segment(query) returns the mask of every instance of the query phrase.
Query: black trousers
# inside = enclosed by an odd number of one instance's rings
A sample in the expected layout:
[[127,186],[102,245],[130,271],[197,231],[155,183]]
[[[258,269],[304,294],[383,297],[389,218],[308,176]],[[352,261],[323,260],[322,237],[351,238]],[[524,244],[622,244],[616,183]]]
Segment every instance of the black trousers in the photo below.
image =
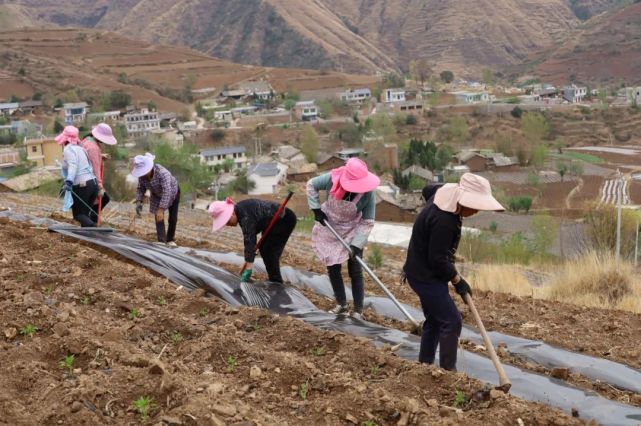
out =
[[168,225],[166,233],[165,230],[165,224],[164,219],[160,222],[156,222],[157,237],[159,242],[170,242],[175,240],[175,236],[177,224],[178,216],[178,211],[180,200],[180,189],[179,187],[175,198],[168,210]]
[[[354,303],[354,311],[360,313],[363,311],[364,294],[364,286],[363,271],[361,266],[355,259],[350,258],[347,263],[349,276],[352,284],[352,292]],[[346,305],[347,303],[345,287],[341,271],[341,264],[335,264],[327,267],[329,277],[334,293],[336,300],[339,305]]]
[[269,281],[279,283],[283,282],[280,269],[280,259],[288,240],[296,225],[297,220],[296,216],[292,210],[286,208],[283,217],[277,220],[269,233],[263,242],[259,250],[267,271]]
[[[94,212],[90,212],[90,217],[93,221],[97,223],[98,219],[99,203],[99,198],[97,197],[93,208]],[[102,198],[101,210],[104,210],[105,206],[110,202],[110,198],[107,192],[104,192],[104,194]]]
[[73,216],[76,221],[80,222],[81,227],[96,227],[95,221],[90,217],[98,192],[98,187],[95,179],[92,179],[81,185],[73,185],[72,190],[73,199],[72,212]]
[[423,282],[408,277],[409,284],[419,297],[425,318],[423,326],[419,358],[419,362],[430,364],[434,363],[437,346],[440,346],[439,353],[439,364],[441,368],[448,370],[456,370],[458,342],[462,327],[462,317],[449,293],[447,282]]

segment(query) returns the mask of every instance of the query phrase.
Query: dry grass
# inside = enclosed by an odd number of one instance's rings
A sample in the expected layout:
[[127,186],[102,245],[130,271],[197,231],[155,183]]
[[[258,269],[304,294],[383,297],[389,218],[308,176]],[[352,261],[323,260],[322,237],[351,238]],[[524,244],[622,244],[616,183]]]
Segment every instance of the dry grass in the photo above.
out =
[[523,268],[513,265],[489,265],[480,265],[477,269],[470,273],[470,281],[474,289],[503,293],[507,293],[519,296],[532,296],[535,289],[529,282],[523,273]]
[[525,268],[509,264],[481,265],[468,275],[473,288],[486,291],[512,294],[519,297],[528,296],[591,307],[623,310],[641,314],[641,281],[631,263],[623,261],[616,262],[613,255],[590,252],[578,258],[553,267],[550,278],[545,281],[541,287],[535,287],[528,281]]

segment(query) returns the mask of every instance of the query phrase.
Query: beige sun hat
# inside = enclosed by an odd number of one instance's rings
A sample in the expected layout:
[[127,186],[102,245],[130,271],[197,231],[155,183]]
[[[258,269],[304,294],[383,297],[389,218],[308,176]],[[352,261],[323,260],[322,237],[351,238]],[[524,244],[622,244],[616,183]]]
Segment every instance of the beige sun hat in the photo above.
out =
[[481,211],[505,211],[504,207],[493,197],[490,184],[488,180],[480,176],[470,173],[466,173],[462,175],[458,184],[445,184],[443,187],[439,188],[434,196],[434,203],[440,209],[454,214],[458,209],[458,205]]

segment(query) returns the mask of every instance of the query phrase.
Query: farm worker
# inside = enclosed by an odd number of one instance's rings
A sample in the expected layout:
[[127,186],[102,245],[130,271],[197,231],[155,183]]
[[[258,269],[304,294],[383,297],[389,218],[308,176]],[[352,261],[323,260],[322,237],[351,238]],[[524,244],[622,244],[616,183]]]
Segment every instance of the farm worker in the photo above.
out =
[[[360,257],[374,224],[376,203],[375,190],[380,183],[380,179],[369,171],[366,164],[358,158],[350,158],[345,165],[308,181],[306,187],[309,207],[313,211],[316,222],[312,231],[312,244],[317,257],[326,266],[337,304],[330,312],[340,315],[345,314],[348,310],[345,288],[341,272],[341,264],[347,261],[349,275],[351,280],[354,305],[351,317],[362,319],[364,292],[364,284],[362,268],[325,225],[325,219],[343,239],[349,243],[353,254]],[[322,190],[327,191],[327,200],[321,205],[319,193]]]
[[[176,179],[167,169],[158,164],[154,164],[155,157],[149,153],[143,155],[138,155],[134,158],[133,165],[132,175],[138,179],[138,183],[136,199],[136,214],[140,216],[146,191],[150,190],[150,212],[154,215],[158,241],[166,243],[171,246],[176,246],[175,239],[178,211],[180,200],[180,188]],[[165,232],[164,214],[167,209],[169,212],[167,232]]]
[[81,145],[86,151],[96,176],[98,187],[98,197],[91,213],[91,217],[94,222],[98,221],[97,213],[99,209],[98,205],[100,202],[103,209],[109,203],[110,199],[104,188],[103,175],[103,161],[110,158],[109,154],[102,154],[102,144],[109,145],[116,145],[117,141],[113,134],[111,127],[108,124],[100,123],[92,129],[91,133],[82,140]]
[[448,292],[448,282],[452,283],[456,291],[464,300],[465,294],[472,294],[470,286],[458,272],[454,264],[454,258],[461,236],[462,219],[473,215],[480,211],[504,211],[503,207],[492,195],[489,181],[481,176],[465,173],[458,184],[446,184],[442,186],[429,186],[424,189],[423,195],[427,202],[415,221],[403,271],[410,286],[419,297],[425,317],[422,334],[419,362],[433,364],[435,357],[436,348],[440,344],[439,364],[442,369],[456,370],[458,339],[460,335],[462,324],[461,316]]
[[[249,282],[252,272],[253,263],[255,259],[255,248],[257,241],[257,234],[264,232],[279,208],[279,203],[256,199],[248,199],[235,203],[230,197],[223,201],[217,201],[210,204],[208,208],[209,215],[213,218],[213,225],[212,230],[216,232],[225,226],[240,226],[243,233],[244,249],[244,255],[247,265],[241,277],[241,282]],[[265,238],[259,250],[267,272],[269,281],[279,283],[283,282],[280,269],[280,259],[286,244],[296,225],[297,220],[296,216],[292,210],[286,207]]]
[[64,177],[64,184],[62,190],[71,193],[73,202],[71,207],[74,219],[81,223],[81,227],[96,227],[96,222],[90,217],[92,208],[98,195],[98,188],[96,178],[86,151],[80,146],[79,131],[75,126],[67,126],[60,135],[55,138],[56,142],[63,147],[63,156],[62,173]]

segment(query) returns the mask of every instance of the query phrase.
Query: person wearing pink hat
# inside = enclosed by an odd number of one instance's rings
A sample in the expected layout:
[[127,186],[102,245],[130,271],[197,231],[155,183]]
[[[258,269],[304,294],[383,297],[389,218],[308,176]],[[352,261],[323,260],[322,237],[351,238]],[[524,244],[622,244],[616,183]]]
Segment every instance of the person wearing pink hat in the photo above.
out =
[[448,283],[452,283],[456,292],[465,300],[465,294],[472,294],[471,287],[455,268],[454,257],[461,237],[462,219],[475,214],[479,211],[504,211],[503,207],[492,195],[490,183],[486,178],[466,172],[461,178],[459,184],[430,185],[423,190],[423,196],[426,201],[425,206],[415,221],[403,270],[406,280],[420,299],[425,318],[423,325],[419,362],[434,364],[436,349],[440,343],[439,360],[440,367],[449,370],[456,370],[457,350],[462,324],[462,318],[448,291]]
[[60,135],[55,138],[56,142],[63,147],[63,160],[62,171],[64,178],[64,184],[62,191],[67,191],[72,193],[73,204],[71,206],[74,219],[81,223],[81,227],[96,227],[96,222],[91,218],[92,213],[91,209],[98,195],[98,189],[96,177],[86,151],[80,146],[79,131],[75,126],[67,126]]
[[[381,180],[375,175],[369,172],[366,164],[358,158],[351,158],[343,166],[308,181],[306,187],[309,207],[313,211],[316,222],[312,231],[312,243],[316,255],[326,266],[337,304],[330,312],[340,315],[348,312],[346,293],[341,271],[341,264],[347,261],[349,275],[351,280],[354,305],[352,317],[362,319],[364,295],[364,284],[362,268],[349,252],[326,227],[324,221],[328,222],[351,247],[352,254],[360,257],[374,224],[376,202],[375,191]],[[327,201],[321,205],[319,191],[327,191]]]
[[[213,220],[212,230],[216,232],[225,226],[240,226],[243,233],[244,245],[244,255],[247,265],[241,277],[241,282],[249,282],[252,272],[253,263],[255,259],[255,248],[257,241],[257,235],[264,232],[267,228],[280,206],[278,203],[257,199],[249,199],[234,203],[230,197],[223,201],[217,201],[209,204],[208,211]],[[280,259],[290,236],[296,226],[297,218],[292,210],[286,207],[263,241],[259,250],[267,272],[269,282],[283,283],[280,268]]]
[[98,221],[97,213],[99,209],[98,203],[102,209],[109,203],[110,199],[109,195],[105,191],[102,173],[103,169],[103,161],[110,158],[109,154],[102,153],[101,145],[103,144],[112,146],[117,144],[117,141],[110,126],[104,123],[100,123],[92,129],[91,133],[84,138],[81,142],[81,146],[86,150],[96,176],[99,190],[98,198],[91,214],[92,221]]
[[[139,217],[142,212],[144,196],[148,189],[150,192],[150,211],[155,217],[157,236],[159,242],[167,243],[167,245],[175,246],[175,234],[177,225],[178,211],[180,200],[180,188],[176,179],[167,169],[158,164],[154,164],[155,157],[150,152],[143,155],[137,155],[133,161],[133,169],[131,173],[134,177],[138,178],[138,184],[136,198],[136,213]],[[167,230],[165,230],[164,213],[167,209],[169,213]]]

